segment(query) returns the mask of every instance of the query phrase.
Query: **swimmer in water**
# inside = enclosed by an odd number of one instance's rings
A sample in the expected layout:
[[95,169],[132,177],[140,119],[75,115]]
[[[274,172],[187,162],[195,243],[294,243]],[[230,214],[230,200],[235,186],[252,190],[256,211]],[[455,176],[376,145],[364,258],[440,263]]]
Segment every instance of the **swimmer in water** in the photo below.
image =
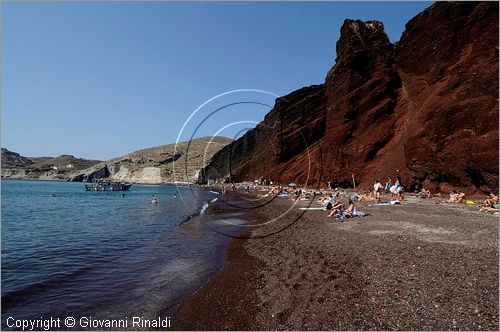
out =
[[157,204],[158,202],[156,197],[154,196],[156,195],[152,195],[151,204]]

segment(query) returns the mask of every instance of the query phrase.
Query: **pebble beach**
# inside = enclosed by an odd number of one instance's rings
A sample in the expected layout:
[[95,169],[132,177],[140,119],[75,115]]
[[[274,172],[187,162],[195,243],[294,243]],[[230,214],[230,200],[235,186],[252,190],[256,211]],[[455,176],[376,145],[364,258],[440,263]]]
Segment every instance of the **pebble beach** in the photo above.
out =
[[[243,230],[241,238],[233,239],[228,249],[224,268],[204,286],[180,306],[174,322],[174,328],[180,330],[464,330],[498,330],[498,217],[478,211],[478,205],[441,203],[438,198],[422,199],[410,195],[401,205],[369,206],[370,202],[359,202],[356,206],[370,216],[345,222],[326,217],[327,211],[315,210],[301,211],[300,207],[319,206],[313,201],[300,201],[293,206],[289,197],[266,198],[265,204],[246,212],[245,217],[250,224],[257,226]],[[222,199],[208,208],[205,218],[228,213]],[[256,193],[227,192],[235,199],[256,201]]]

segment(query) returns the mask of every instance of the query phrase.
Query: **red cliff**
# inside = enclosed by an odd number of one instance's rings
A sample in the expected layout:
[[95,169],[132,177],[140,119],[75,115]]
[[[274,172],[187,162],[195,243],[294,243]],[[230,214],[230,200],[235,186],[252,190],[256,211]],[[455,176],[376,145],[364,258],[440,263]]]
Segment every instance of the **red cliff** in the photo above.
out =
[[405,188],[412,189],[423,184],[433,190],[465,189],[469,192],[498,191],[498,127],[498,3],[465,2],[449,3],[438,2],[408,22],[400,42],[391,44],[380,21],[346,20],[341,29],[341,36],[337,44],[337,58],[334,67],[329,71],[324,84],[301,89],[278,99],[273,109],[257,127],[217,153],[201,175],[205,179],[226,178],[230,176],[236,181],[262,178],[279,180],[283,182],[293,181],[303,184],[324,186],[327,180],[339,185],[350,185],[352,173],[361,185],[367,187],[377,178],[384,180],[399,168]]

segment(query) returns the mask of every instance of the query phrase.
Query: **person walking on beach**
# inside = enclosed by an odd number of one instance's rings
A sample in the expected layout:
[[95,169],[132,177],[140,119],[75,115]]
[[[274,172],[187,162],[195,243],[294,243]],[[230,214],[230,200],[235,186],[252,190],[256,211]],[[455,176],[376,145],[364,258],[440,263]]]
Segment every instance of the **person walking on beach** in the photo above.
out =
[[374,195],[376,203],[380,203],[380,192],[383,188],[383,186],[379,180],[376,180],[375,184],[374,185]]

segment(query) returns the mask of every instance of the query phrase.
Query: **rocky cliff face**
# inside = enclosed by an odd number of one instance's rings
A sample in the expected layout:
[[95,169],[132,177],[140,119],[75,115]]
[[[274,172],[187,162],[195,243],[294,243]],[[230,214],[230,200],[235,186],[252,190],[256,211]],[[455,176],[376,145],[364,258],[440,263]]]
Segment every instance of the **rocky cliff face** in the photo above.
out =
[[[200,180],[205,179],[217,179],[226,178],[231,174],[237,179],[255,179],[265,174],[273,174],[276,178],[282,174],[282,178],[288,177],[291,171],[287,166],[294,167],[294,157],[308,150],[309,145],[313,144],[323,137],[325,129],[325,97],[323,84],[298,90],[284,97],[278,98],[272,111],[266,115],[265,120],[253,129],[248,131],[244,136],[225,147],[215,154],[209,166],[205,168],[200,176]],[[296,171],[303,172],[299,166]],[[304,114],[303,110],[309,110]]]
[[409,21],[400,41],[395,44],[390,43],[381,22],[373,21],[346,20],[341,29],[341,36],[337,44],[337,59],[322,85],[301,89],[277,100],[274,108],[259,126],[217,153],[202,173],[200,180],[231,177],[235,180],[250,180],[264,178],[323,186],[327,181],[346,186],[352,183],[352,175],[366,188],[377,178],[384,180],[399,168],[403,182],[408,189],[423,185],[434,190],[446,191],[452,188],[464,189],[469,192],[498,190],[498,3],[459,2],[455,3],[438,2]]
[[178,181],[185,182],[195,181],[198,177],[198,172],[209,162],[213,155],[223,147],[233,141],[224,137],[205,137],[186,142],[182,142],[177,145],[172,144],[136,151],[125,156],[102,162],[94,166],[72,174],[68,178],[69,181],[90,181],[101,178],[108,177],[114,180],[134,183],[155,184]]

